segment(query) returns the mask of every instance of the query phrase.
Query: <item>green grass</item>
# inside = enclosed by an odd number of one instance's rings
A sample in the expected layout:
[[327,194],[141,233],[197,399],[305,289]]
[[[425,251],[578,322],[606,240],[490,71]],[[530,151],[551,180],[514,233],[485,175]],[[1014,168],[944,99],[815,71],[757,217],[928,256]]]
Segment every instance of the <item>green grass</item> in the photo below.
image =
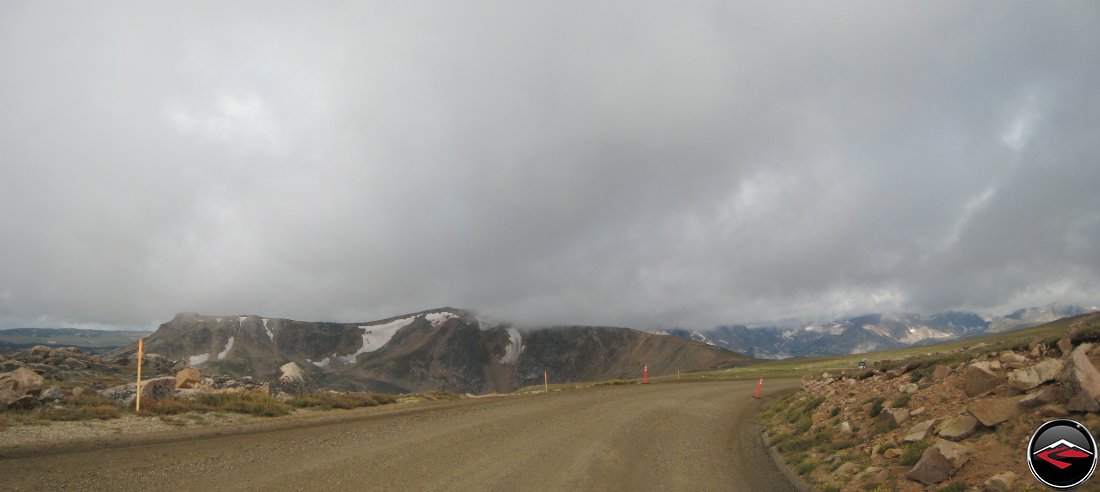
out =
[[396,399],[390,395],[371,393],[346,393],[318,392],[294,397],[288,403],[292,406],[298,408],[345,409],[376,406],[395,403]]
[[907,406],[911,398],[911,394],[907,393],[903,393],[893,400],[891,404],[892,408],[903,408]]
[[918,462],[926,449],[931,446],[931,443],[927,441],[919,441],[906,445],[899,460],[899,464],[906,466],[913,466]]

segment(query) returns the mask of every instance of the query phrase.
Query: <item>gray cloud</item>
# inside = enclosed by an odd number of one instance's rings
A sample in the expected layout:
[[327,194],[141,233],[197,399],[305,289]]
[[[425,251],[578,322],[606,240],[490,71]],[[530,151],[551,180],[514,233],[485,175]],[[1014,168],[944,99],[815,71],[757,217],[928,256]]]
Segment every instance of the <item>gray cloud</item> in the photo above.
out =
[[1100,296],[1099,97],[1100,8],[1094,3],[837,3],[623,2],[325,4],[321,6],[205,3],[196,5],[4,3],[0,12],[0,229],[0,321],[1,325],[151,325],[179,311],[262,314],[303,319],[365,320],[442,305],[463,306],[517,321],[698,326],[796,316],[830,316],[876,310],[1002,309],[1046,302],[1094,302]]

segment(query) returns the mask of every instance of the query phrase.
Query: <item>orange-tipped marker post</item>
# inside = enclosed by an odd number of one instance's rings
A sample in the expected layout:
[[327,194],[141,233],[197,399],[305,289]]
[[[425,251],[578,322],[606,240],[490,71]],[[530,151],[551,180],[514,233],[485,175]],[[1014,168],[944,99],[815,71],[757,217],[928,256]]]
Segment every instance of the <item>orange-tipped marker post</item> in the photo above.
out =
[[548,372],[544,370],[544,392],[548,392]]
[[759,381],[758,386],[755,393],[754,398],[759,399],[760,399],[760,395],[762,386],[764,381],[764,377],[761,377]]
[[644,366],[643,373],[643,384],[648,384],[648,366],[647,362]]
[[135,413],[140,413],[141,393],[141,377],[143,357],[143,338],[139,338],[138,350],[137,355],[138,355],[137,368],[137,389],[135,403],[136,401]]

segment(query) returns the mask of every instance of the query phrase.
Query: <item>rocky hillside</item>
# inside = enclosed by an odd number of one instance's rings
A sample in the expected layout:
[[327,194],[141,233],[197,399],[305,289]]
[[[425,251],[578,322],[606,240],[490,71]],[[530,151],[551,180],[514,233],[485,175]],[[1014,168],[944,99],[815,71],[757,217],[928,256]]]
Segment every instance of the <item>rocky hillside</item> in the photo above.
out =
[[803,390],[768,407],[763,418],[771,440],[795,471],[823,487],[849,491],[868,490],[880,486],[887,490],[917,491],[946,486],[954,490],[1038,490],[1023,457],[1031,434],[1043,422],[1060,416],[1074,419],[1094,430],[1100,428],[1100,344],[1100,313],[1059,321],[1060,335],[994,346],[980,343],[948,353],[937,353],[894,362],[879,369],[803,379]]
[[1022,329],[1068,317],[1098,311],[1095,307],[1051,305],[1018,310],[1005,316],[988,316],[970,312],[951,311],[925,316],[913,314],[871,314],[840,319],[830,322],[805,323],[793,326],[764,326],[750,328],[742,325],[722,326],[707,330],[670,329],[664,332],[689,340],[715,345],[758,358],[772,359],[807,356],[854,354],[902,348]]
[[[547,371],[552,382],[561,382],[640,377],[642,366],[648,363],[652,375],[730,366],[746,362],[750,359],[717,347],[623,328],[587,327],[521,328],[506,324],[488,323],[467,312],[448,307],[371,322],[357,323],[307,322],[251,316],[208,316],[181,313],[145,339],[145,351],[174,360],[179,368],[189,366],[201,369],[203,373],[253,377],[257,380],[270,380],[280,374],[279,368],[290,362],[296,363],[317,386],[346,390],[365,390],[389,392],[438,391],[482,393],[503,392],[542,382],[543,371]],[[136,351],[134,343],[114,355],[129,355]]]

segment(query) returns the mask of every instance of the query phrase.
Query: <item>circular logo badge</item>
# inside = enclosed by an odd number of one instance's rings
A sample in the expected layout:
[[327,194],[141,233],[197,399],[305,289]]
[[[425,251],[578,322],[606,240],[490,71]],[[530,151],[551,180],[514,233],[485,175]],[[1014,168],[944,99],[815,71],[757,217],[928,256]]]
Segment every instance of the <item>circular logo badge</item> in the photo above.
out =
[[1037,429],[1030,440],[1027,453],[1028,463],[1035,478],[1045,485],[1058,489],[1069,489],[1084,483],[1092,474],[1096,465],[1096,442],[1086,427],[1072,420],[1059,419],[1046,422]]

